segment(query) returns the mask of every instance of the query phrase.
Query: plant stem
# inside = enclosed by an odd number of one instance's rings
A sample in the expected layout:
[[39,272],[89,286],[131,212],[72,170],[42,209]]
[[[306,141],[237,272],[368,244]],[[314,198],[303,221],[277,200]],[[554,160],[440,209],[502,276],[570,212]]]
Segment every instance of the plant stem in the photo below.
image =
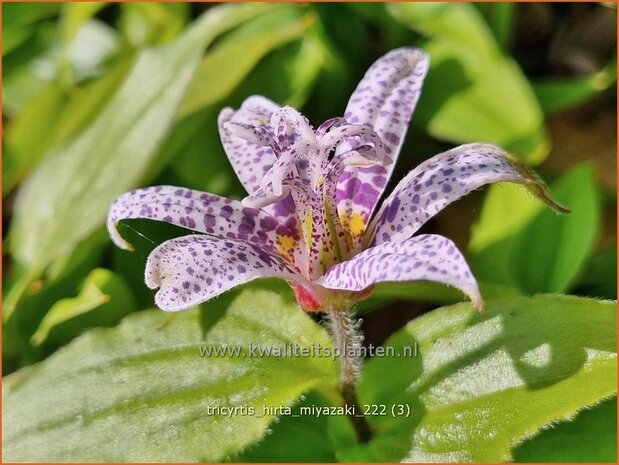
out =
[[335,307],[329,310],[328,315],[330,322],[330,328],[335,347],[340,349],[340,389],[345,405],[353,408],[353,414],[348,416],[354,428],[360,442],[370,441],[372,434],[370,427],[359,406],[355,385],[358,380],[362,363],[361,348],[363,338],[359,331],[358,325],[350,314],[349,307]]

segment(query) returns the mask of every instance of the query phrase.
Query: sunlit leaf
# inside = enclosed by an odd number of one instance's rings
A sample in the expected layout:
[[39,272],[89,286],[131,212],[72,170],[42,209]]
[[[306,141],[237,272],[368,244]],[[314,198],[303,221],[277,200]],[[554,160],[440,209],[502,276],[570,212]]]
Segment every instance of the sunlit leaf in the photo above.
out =
[[[305,348],[317,343],[328,347],[330,343],[325,331],[289,300],[266,290],[249,290],[230,301],[230,297],[221,298],[204,306],[203,313],[195,310],[172,315],[157,310],[141,312],[125,319],[117,328],[95,330],[82,336],[41,364],[8,377],[3,384],[3,459],[9,461],[219,461],[261,439],[273,417],[268,411],[263,415],[263,406],[287,406],[304,392],[318,385],[322,388],[333,387],[337,381],[337,364],[329,358],[295,358],[294,363],[286,357],[250,356],[249,346],[282,346],[293,341]],[[220,348],[240,348],[241,356],[200,356],[200,347]],[[208,407],[254,407],[256,414],[208,413]]]
[[[558,295],[540,295],[532,298],[497,299],[488,302],[483,315],[469,304],[462,304],[433,311],[418,318],[388,340],[386,345],[402,355],[416,347],[418,356],[378,357],[368,362],[363,372],[360,394],[362,404],[386,405],[387,415],[369,417],[376,438],[364,445],[350,443],[338,451],[338,460],[349,462],[361,461],[470,462],[496,462],[510,460],[513,447],[546,425],[571,418],[582,408],[596,404],[616,392],[616,305],[612,302]],[[404,405],[404,414],[394,417],[391,408]]]

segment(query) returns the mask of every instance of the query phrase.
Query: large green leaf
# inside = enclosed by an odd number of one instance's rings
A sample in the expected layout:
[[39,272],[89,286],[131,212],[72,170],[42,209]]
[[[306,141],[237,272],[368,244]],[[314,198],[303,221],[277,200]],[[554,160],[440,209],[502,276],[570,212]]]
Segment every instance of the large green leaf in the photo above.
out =
[[[572,417],[580,410],[616,393],[616,305],[612,302],[558,295],[541,295],[531,298],[513,298],[488,301],[485,313],[480,314],[468,303],[435,310],[413,321],[387,341],[386,345],[402,356],[371,359],[365,367],[359,391],[362,404],[386,405],[387,416],[369,417],[376,436],[369,444],[357,445],[340,430],[339,442],[346,445],[337,453],[341,461],[397,461],[404,458],[414,461],[496,462],[511,459],[510,450],[525,438],[533,435],[546,425]],[[409,414],[394,418],[391,414],[393,405],[402,405]],[[417,357],[403,356],[408,348],[417,348]]]
[[424,3],[407,2],[390,4],[387,9],[397,20],[428,37],[428,41],[423,47],[431,56],[431,66],[414,120],[424,125],[432,135],[455,142],[491,142],[504,146],[532,164],[542,161],[549,153],[549,143],[543,122],[543,116],[532,90],[525,76],[513,60],[501,52],[489,28],[473,5],[465,3]]
[[573,211],[567,215],[559,215],[547,209],[517,186],[492,186],[488,194],[478,222],[473,229],[470,245],[472,270],[479,279],[496,283],[510,285],[526,293],[545,292],[564,292],[569,289],[581,271],[595,244],[600,226],[600,199],[591,168],[585,164],[573,169],[552,185],[553,196]]
[[[337,363],[329,358],[295,358],[293,364],[288,357],[250,356],[249,345],[279,347],[292,343],[309,348],[314,343],[329,347],[330,341],[324,330],[288,299],[265,289],[245,290],[235,298],[230,294],[203,306],[203,312],[194,310],[172,315],[156,310],[143,312],[127,317],[118,328],[95,330],[81,337],[40,364],[8,377],[3,384],[3,460],[11,461],[217,461],[241,450],[262,437],[273,417],[269,412],[263,415],[263,407],[288,406],[305,391],[317,386],[331,390],[337,382]],[[215,349],[241,349],[239,356],[200,356],[200,347]],[[217,407],[254,407],[256,415],[239,411],[233,415],[217,414],[206,409]]]
[[63,251],[68,250],[98,227],[103,221],[111,202],[121,193],[137,185],[143,177],[156,150],[166,135],[183,95],[199,61],[205,46],[226,30],[270,7],[270,5],[250,4],[244,5],[226,5],[211,9],[194,24],[181,38],[165,46],[142,52],[128,78],[89,127],[67,146],[48,155],[24,185],[16,201],[13,227],[11,233],[11,248],[16,258],[25,264],[43,266]]

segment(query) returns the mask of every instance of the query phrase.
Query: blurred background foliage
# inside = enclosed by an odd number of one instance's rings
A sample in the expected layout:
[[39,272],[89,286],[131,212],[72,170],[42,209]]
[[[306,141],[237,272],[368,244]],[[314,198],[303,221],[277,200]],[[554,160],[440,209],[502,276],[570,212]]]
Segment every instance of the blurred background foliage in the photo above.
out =
[[[214,5],[201,3],[6,3],[2,5],[3,76],[3,374],[40,361],[89,328],[116,325],[126,314],[153,307],[153,296],[143,283],[143,266],[149,251],[164,240],[183,233],[179,228],[141,220],[121,225],[122,233],[137,249],[130,254],[112,246],[103,227],[107,209],[116,196],[130,189],[150,184],[175,184],[238,198],[244,195],[219,142],[215,118],[223,106],[237,107],[248,96],[256,93],[301,109],[314,125],[342,113],[349,96],[368,66],[381,55],[398,46],[419,46],[431,53],[431,70],[393,177],[392,185],[419,162],[451,146],[472,141],[498,143],[538,171],[550,185],[555,196],[574,211],[570,216],[556,216],[516,187],[501,185],[471,194],[430,221],[423,229],[453,238],[467,255],[486,297],[528,295],[549,291],[616,300],[616,12],[614,3],[461,3],[391,3],[246,4],[229,11],[200,16]],[[368,341],[378,345],[412,318],[432,308],[462,299],[456,291],[433,284],[383,285],[359,310],[365,312],[363,326]],[[549,460],[563,456],[539,455],[540,450],[566,451],[578,422],[616,434],[616,402],[605,402],[564,428],[550,431],[518,449],[517,460]],[[597,449],[604,460],[613,451],[608,440]]]

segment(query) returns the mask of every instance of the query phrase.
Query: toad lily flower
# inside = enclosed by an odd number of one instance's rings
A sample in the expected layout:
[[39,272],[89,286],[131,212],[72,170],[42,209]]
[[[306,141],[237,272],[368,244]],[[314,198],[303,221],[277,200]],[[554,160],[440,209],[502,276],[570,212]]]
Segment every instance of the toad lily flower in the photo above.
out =
[[145,279],[149,288],[159,289],[154,300],[161,309],[171,311],[186,309],[214,297],[238,285],[261,277],[279,277],[289,281],[302,308],[318,311],[367,297],[374,284],[381,282],[427,280],[440,282],[460,289],[481,310],[483,303],[477,284],[461,252],[449,239],[435,234],[414,235],[431,218],[450,203],[485,184],[504,181],[520,183],[558,211],[565,210],[551,200],[542,182],[495,145],[469,144],[446,151],[426,161],[409,173],[379,207],[379,201],[399,152],[428,67],[428,57],[418,49],[404,48],[392,51],[373,64],[352,95],[343,117],[329,119],[314,131],[305,118],[291,107],[280,107],[264,97],[251,96],[235,111],[227,107],[219,113],[220,138],[234,169],[249,194],[242,202],[180,187],[165,186],[149,187],[124,194],[112,205],[108,219],[109,234],[118,246],[129,250],[130,246],[118,233],[117,226],[120,220],[139,218],[164,221],[201,233],[168,240],[154,249],[147,261]]

